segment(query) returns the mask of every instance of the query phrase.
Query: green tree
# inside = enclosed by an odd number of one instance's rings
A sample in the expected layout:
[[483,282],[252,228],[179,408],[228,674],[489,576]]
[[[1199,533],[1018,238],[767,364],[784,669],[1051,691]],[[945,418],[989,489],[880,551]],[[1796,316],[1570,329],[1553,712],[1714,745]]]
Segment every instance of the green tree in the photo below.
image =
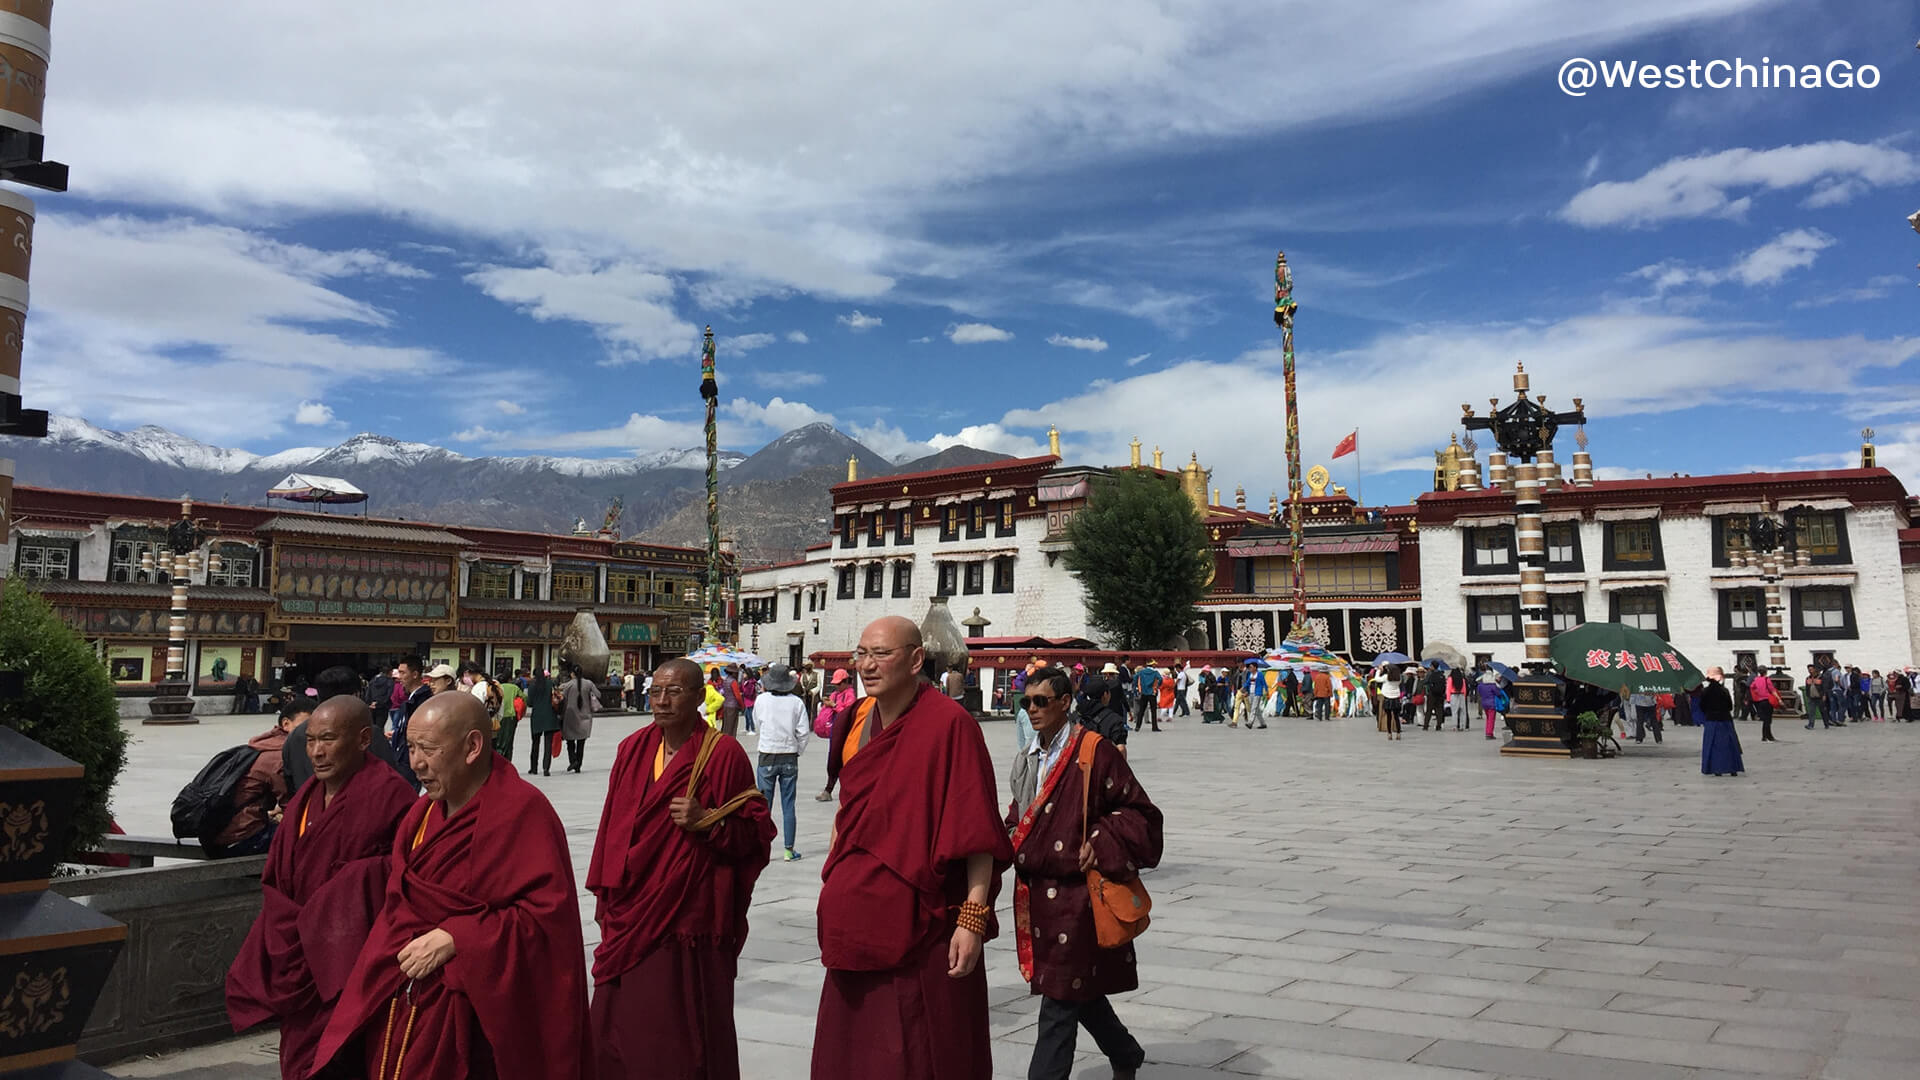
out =
[[0,592],[0,670],[21,671],[25,678],[24,697],[0,700],[0,722],[86,768],[82,797],[75,811],[67,849],[70,854],[95,848],[108,829],[110,794],[126,760],[127,735],[121,726],[109,671],[80,636],[62,621],[40,594],[15,582]]
[[1073,516],[1066,530],[1072,548],[1065,553],[1066,566],[1083,584],[1089,623],[1107,636],[1113,648],[1124,650],[1160,649],[1199,620],[1196,602],[1203,595],[1212,560],[1202,519],[1193,503],[1173,479],[1143,470],[1120,470],[1109,478],[1096,480],[1086,507]]

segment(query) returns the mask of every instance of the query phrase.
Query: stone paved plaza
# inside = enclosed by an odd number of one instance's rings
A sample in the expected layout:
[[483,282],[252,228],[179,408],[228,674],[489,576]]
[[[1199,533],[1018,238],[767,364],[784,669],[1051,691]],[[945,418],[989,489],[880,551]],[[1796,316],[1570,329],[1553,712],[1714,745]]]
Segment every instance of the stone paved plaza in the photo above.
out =
[[[1166,860],[1147,880],[1156,901],[1153,929],[1140,941],[1142,989],[1115,1003],[1150,1055],[1143,1077],[1245,1076],[1371,1080],[1668,1080],[1757,1077],[1905,1080],[1920,1075],[1920,726],[1876,724],[1813,733],[1784,722],[1778,744],[1760,744],[1757,725],[1740,724],[1750,775],[1735,779],[1702,777],[1695,728],[1605,762],[1502,759],[1479,732],[1409,733],[1399,744],[1382,741],[1370,720],[1278,721],[1267,732],[1198,726],[1196,717],[1137,740],[1131,762],[1168,817]],[[812,920],[830,808],[811,800],[824,775],[819,743],[802,760],[801,863],[771,865],[760,881],[737,994],[745,1076],[805,1077],[820,976]],[[170,797],[210,754],[264,727],[265,720],[218,718],[189,729],[139,728],[117,799],[118,818],[133,833],[164,833]],[[569,826],[577,875],[583,873],[615,743],[644,718],[602,719],[583,775],[538,779]],[[988,946],[997,1076],[1024,1078],[1037,1015],[1005,936]],[[121,1076],[275,1077],[271,1036],[115,1067]],[[1014,747],[1011,723],[986,725],[996,759],[1004,765]],[[1084,1052],[1076,1076],[1106,1078],[1106,1063]]]

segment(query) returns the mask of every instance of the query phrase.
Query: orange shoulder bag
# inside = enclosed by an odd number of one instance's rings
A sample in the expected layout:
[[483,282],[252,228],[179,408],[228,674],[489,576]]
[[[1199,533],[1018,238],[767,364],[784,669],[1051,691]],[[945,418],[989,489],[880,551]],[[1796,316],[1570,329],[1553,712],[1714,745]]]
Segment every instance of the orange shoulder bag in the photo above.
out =
[[[1127,944],[1146,930],[1150,923],[1151,899],[1139,877],[1124,883],[1109,880],[1096,869],[1087,871],[1086,878],[1094,916],[1097,944],[1103,949],[1113,949]],[[1087,841],[1091,783],[1091,763],[1100,737],[1090,732],[1083,736],[1077,760],[1083,777],[1083,847]]]

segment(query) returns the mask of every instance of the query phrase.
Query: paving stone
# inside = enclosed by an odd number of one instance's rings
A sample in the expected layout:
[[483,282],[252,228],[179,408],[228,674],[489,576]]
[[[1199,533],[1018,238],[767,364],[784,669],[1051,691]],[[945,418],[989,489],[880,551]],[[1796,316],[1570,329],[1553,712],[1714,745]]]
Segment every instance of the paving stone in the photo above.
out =
[[1554,1047],[1557,1052],[1620,1060],[1703,1067],[1772,1075],[1803,1076],[1816,1066],[1816,1059],[1810,1054],[1785,1051],[1650,1038],[1637,1035],[1619,1035],[1573,1031]]

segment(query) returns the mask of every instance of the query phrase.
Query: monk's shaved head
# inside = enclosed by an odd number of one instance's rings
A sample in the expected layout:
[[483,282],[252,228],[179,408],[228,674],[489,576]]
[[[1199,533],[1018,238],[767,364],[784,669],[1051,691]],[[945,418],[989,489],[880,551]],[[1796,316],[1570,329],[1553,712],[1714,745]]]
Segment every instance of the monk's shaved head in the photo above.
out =
[[920,627],[905,616],[889,615],[875,620],[866,627],[861,638],[862,644],[871,647],[893,647],[912,648],[923,646],[924,642]]
[[322,723],[339,726],[343,731],[350,732],[363,728],[371,728],[371,711],[367,704],[356,697],[345,695],[339,695],[325,700],[315,709],[309,722],[309,730]]
[[683,657],[667,660],[655,670],[655,683],[672,678],[688,679],[686,685],[698,686],[704,679],[700,666],[696,663]]
[[408,719],[408,739],[411,764],[429,798],[445,801],[450,814],[464,805],[488,778],[494,753],[491,746],[492,722],[483,703],[468,693],[446,693],[428,698]]
[[370,710],[364,702],[353,696],[341,695],[326,699],[314,710],[306,725],[307,748],[315,777],[331,792],[335,792],[364,765],[372,736]]

